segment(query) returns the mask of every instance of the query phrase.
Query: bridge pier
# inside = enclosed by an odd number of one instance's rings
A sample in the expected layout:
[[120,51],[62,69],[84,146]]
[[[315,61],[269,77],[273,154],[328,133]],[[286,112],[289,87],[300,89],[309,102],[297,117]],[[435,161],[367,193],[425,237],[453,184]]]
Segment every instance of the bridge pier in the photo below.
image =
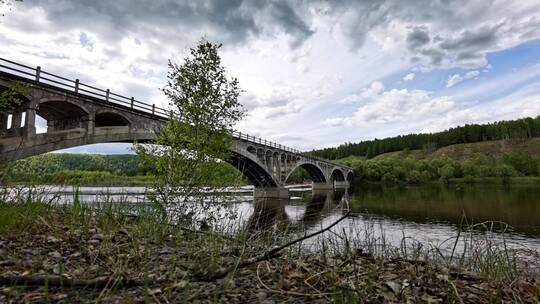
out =
[[333,190],[334,188],[334,184],[332,183],[319,183],[313,182],[312,185],[312,189],[313,191],[318,190]]
[[25,129],[24,136],[27,138],[36,135],[36,129],[35,125],[36,115],[36,111],[35,106],[32,105],[26,109],[25,122]]
[[255,188],[254,191],[254,199],[288,199],[289,197],[289,189],[286,188],[282,188],[276,187],[274,188]]
[[349,188],[350,185],[348,181],[335,181],[334,183],[334,187],[337,189],[345,189]]

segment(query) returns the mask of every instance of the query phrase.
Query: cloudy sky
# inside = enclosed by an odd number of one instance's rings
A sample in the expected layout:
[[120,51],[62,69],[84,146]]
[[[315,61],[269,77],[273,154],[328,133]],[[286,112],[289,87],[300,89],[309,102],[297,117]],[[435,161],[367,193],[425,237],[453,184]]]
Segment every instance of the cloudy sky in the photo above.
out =
[[[0,56],[54,72],[152,103],[166,105],[167,101],[159,90],[164,85],[168,59],[181,63],[189,48],[203,36],[212,41],[223,43],[222,57],[229,74],[238,78],[244,91],[241,100],[250,115],[237,126],[240,130],[304,150],[415,132],[432,132],[458,125],[540,115],[540,0],[515,1],[465,0],[397,0],[393,1],[343,0],[324,1],[170,0],[94,0],[26,0],[2,8],[4,16],[0,18]],[[93,152],[125,152],[125,146],[101,145],[70,150]]]

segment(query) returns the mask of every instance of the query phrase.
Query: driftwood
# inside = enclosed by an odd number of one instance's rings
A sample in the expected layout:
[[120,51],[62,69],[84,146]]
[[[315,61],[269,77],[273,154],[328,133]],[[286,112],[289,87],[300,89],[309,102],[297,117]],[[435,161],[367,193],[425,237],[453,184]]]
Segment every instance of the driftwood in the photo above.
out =
[[205,276],[199,279],[206,281],[210,281],[222,278],[229,274],[229,273],[238,269],[244,268],[253,264],[263,261],[278,257],[281,251],[286,248],[310,238],[323,233],[329,230],[343,220],[348,217],[351,211],[348,211],[346,214],[327,227],[323,229],[296,239],[285,244],[275,247],[270,250],[266,251],[262,254],[245,260],[238,263],[222,270]]
[[161,283],[160,281],[152,280],[147,281],[134,279],[117,278],[109,277],[100,277],[88,280],[67,278],[55,275],[39,275],[31,276],[9,275],[0,275],[0,286],[12,286],[16,285],[29,286],[40,286],[63,287],[95,288],[104,288],[114,282],[116,286],[127,288],[132,287],[153,285]]

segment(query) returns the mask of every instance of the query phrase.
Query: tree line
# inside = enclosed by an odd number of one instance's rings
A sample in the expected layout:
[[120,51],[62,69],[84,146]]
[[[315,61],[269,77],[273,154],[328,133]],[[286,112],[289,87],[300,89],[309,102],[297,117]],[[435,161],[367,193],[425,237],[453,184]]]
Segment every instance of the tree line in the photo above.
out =
[[346,159],[338,161],[355,169],[355,178],[360,181],[389,184],[398,183],[416,184],[437,181],[447,182],[454,179],[461,179],[465,182],[482,181],[486,178],[497,178],[505,182],[509,182],[511,178],[538,177],[540,173],[540,158],[523,152],[513,152],[498,158],[482,154],[478,154],[465,160],[452,159],[447,157],[431,159],[417,159],[413,157],[408,157],[389,159]]
[[421,133],[378,139],[363,141],[356,143],[345,143],[337,147],[327,148],[311,151],[310,154],[316,156],[332,160],[343,158],[349,156],[362,156],[371,158],[384,153],[405,150],[423,149],[428,152],[432,152],[438,148],[455,144],[472,143],[486,141],[516,139],[523,139],[540,136],[540,115],[535,118],[530,117],[514,120],[500,121],[492,123],[482,124],[467,124],[436,133]]

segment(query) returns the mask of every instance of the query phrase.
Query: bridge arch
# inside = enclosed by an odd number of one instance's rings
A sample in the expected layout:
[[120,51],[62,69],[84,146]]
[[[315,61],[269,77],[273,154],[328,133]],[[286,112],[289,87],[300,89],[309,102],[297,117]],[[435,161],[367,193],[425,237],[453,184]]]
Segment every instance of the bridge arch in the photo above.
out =
[[58,131],[81,128],[86,128],[88,122],[90,117],[90,111],[83,106],[69,100],[61,100],[57,98],[45,98],[40,100],[39,101],[36,110],[36,115],[44,119],[47,123],[47,132]]
[[[305,162],[301,162],[301,163],[296,164],[288,174],[285,180],[286,181],[287,181],[293,172],[299,167],[300,167],[306,170],[310,176],[313,182],[318,183],[326,183],[327,181],[325,176],[324,173],[320,167],[312,163]],[[294,157],[292,158],[296,159],[298,158]]]
[[332,181],[345,181],[345,176],[341,170],[337,168],[332,171],[331,178]]
[[347,174],[346,180],[350,183],[352,183],[354,179],[354,175],[352,171],[349,171]]
[[232,156],[230,160],[227,161],[238,170],[257,188],[262,188],[277,187],[278,185],[268,170],[265,169],[265,166],[261,166],[255,158],[254,160],[254,156],[248,155],[234,151]]
[[252,146],[248,146],[247,149],[247,151],[251,153],[252,154],[256,155],[257,154],[257,150]]
[[111,111],[101,111],[96,113],[94,119],[94,123],[95,127],[111,127],[124,126],[128,126],[132,125],[132,121],[125,116],[118,113]]

